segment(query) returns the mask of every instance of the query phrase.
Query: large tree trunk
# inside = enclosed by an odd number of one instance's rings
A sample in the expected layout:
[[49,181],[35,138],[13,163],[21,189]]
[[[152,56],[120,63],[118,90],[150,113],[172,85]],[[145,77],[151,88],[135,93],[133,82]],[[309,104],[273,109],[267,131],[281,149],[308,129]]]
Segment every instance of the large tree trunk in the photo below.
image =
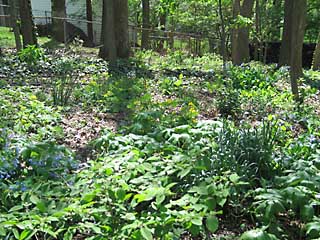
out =
[[[232,34],[232,60],[234,64],[239,65],[242,63],[247,62],[250,60],[249,48],[249,27],[245,26],[247,27],[237,27],[233,29]],[[235,18],[239,15],[243,16],[244,17],[249,18],[252,16],[252,12],[254,4],[254,0],[244,0],[242,6],[241,5],[240,0],[234,0],[233,7],[233,15]]]
[[129,44],[128,27],[128,0],[103,0],[103,13],[102,36],[102,43],[103,45],[100,49],[99,56],[113,63],[117,58],[128,58],[130,48]]
[[114,30],[115,28],[115,35],[117,51],[117,57],[119,58],[123,58],[125,59],[129,57],[130,51],[129,41],[128,16],[128,0],[114,0],[114,5],[115,9],[114,12],[115,22],[114,20],[115,25]]
[[144,49],[149,49],[149,30],[146,30],[150,28],[150,1],[148,0],[142,0],[142,15],[143,13],[142,19],[143,17],[142,28],[143,28],[142,33],[141,48]]
[[86,0],[86,14],[88,23],[87,24],[87,30],[88,38],[91,46],[92,44],[93,46],[93,25],[92,20],[93,22],[92,4],[91,0]]
[[99,56],[105,59],[110,61],[112,64],[117,58],[116,41],[115,34],[115,30],[114,19],[115,21],[114,12],[114,0],[103,0],[103,16],[102,33],[101,37],[103,46],[100,49]]
[[314,52],[313,61],[313,70],[320,70],[320,31],[318,37],[318,42],[316,48]]
[[302,53],[304,36],[306,24],[307,4],[307,0],[288,0],[293,2],[289,26],[291,29],[290,44],[290,51],[289,55],[290,65],[290,74],[292,91],[294,95],[296,101],[300,101],[298,87],[298,79],[302,76],[303,72],[302,65]]
[[19,8],[20,12],[21,24],[21,31],[23,39],[23,46],[25,47],[29,45],[37,45],[37,39],[36,37],[34,24],[32,14],[31,1],[29,0],[20,0]]
[[53,37],[56,41],[61,42],[65,42],[65,40],[66,36],[65,36],[66,20],[60,19],[61,18],[66,18],[66,11],[65,0],[52,0],[51,2],[52,20],[52,24],[53,30],[52,28]]

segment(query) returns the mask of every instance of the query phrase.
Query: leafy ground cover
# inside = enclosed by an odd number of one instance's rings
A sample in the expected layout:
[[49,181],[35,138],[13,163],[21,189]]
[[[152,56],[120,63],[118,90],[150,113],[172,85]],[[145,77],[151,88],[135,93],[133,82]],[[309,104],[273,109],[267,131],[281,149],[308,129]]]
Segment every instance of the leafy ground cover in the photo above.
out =
[[288,69],[262,65],[254,62],[237,67],[229,65],[223,72],[221,60],[216,56],[191,57],[181,52],[173,52],[163,57],[151,52],[139,52],[128,62],[118,62],[116,66],[111,66],[87,53],[84,57],[79,55],[80,48],[48,50],[31,47],[16,55],[8,50],[0,60],[0,234],[3,239],[233,239],[316,239],[320,237],[320,151],[319,90],[320,72],[306,71],[301,83],[305,103],[298,106],[294,103],[289,87]]

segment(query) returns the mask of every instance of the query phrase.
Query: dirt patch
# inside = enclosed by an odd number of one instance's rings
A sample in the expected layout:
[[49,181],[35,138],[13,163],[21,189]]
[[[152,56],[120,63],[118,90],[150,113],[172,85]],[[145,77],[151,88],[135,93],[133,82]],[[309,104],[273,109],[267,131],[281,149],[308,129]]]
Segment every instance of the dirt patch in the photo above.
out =
[[83,161],[87,161],[90,155],[88,147],[87,147],[90,142],[98,137],[102,134],[103,130],[108,129],[112,131],[116,131],[120,122],[124,119],[122,118],[121,114],[115,114],[103,113],[96,111],[86,112],[79,109],[75,109],[66,113],[62,121],[62,126],[64,130],[65,136],[63,140],[63,144],[64,144],[76,152],[78,158]]

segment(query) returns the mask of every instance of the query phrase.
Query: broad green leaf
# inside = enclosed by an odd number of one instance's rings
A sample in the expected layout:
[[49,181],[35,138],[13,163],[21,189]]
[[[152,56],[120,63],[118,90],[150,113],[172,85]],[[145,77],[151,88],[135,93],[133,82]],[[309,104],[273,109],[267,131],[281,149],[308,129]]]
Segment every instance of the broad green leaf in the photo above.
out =
[[20,237],[20,235],[17,229],[13,228],[15,229],[12,229],[12,231],[16,239],[19,239]]
[[246,232],[241,236],[240,240],[277,240],[277,239],[274,235],[266,233],[266,232],[260,229],[255,229],[257,230],[251,230]]
[[203,222],[202,224],[202,217],[198,216],[200,217],[193,218],[191,221],[191,223],[198,226],[202,226]]
[[36,205],[40,200],[37,196],[33,195],[31,195],[30,200],[32,203]]
[[5,228],[0,226],[0,236],[6,236],[6,232]]
[[235,174],[230,175],[230,177],[229,178],[232,183],[236,184],[240,178],[237,174],[233,173]]
[[126,191],[122,189],[118,189],[116,193],[117,198],[122,201],[125,199],[126,195]]
[[206,221],[207,228],[208,228],[210,232],[215,233],[217,231],[219,224],[218,220],[216,216],[215,216],[212,215],[208,217]]
[[39,210],[43,213],[45,213],[47,210],[46,203],[43,201],[39,201],[36,205]]
[[213,211],[216,210],[216,200],[213,198],[209,198],[206,200],[206,204],[209,210]]
[[304,205],[301,210],[301,217],[304,222],[307,222],[313,219],[314,214],[314,210],[313,206],[309,205]]
[[31,230],[25,229],[20,235],[20,236],[19,240],[23,240],[27,238],[32,232]]
[[149,240],[153,240],[153,237],[152,233],[150,229],[146,227],[144,227],[140,230],[142,237],[143,235],[144,239]]
[[18,205],[13,207],[9,210],[9,212],[13,212],[18,211],[24,208],[22,205]]

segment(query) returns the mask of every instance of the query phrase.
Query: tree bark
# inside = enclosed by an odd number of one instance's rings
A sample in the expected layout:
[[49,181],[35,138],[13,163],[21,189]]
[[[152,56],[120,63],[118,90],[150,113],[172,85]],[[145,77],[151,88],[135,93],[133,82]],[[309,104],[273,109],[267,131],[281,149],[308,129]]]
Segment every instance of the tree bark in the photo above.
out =
[[[232,38],[232,60],[234,64],[239,65],[250,60],[249,47],[249,27],[245,26],[247,27],[237,27],[233,29]],[[250,18],[252,15],[253,8],[254,4],[254,0],[244,0],[242,6],[241,5],[240,0],[234,0],[233,9],[233,15],[235,18],[239,15],[244,16],[242,17]]]
[[292,18],[293,14],[292,13],[293,9],[294,1],[290,0],[285,0],[284,11],[284,24],[282,37],[282,41],[280,51],[279,62],[279,66],[290,65],[290,61],[291,43],[292,45],[291,38],[293,29],[291,28],[293,27],[292,22]]
[[226,37],[225,24],[224,17],[222,9],[222,0],[219,0],[219,12],[221,27],[221,53],[223,60],[223,70],[226,71],[226,63],[227,59],[226,52]]
[[60,19],[58,18],[66,18],[66,9],[65,0],[52,0],[51,2],[52,20],[52,24],[53,30],[52,28],[53,37],[56,41],[61,42],[65,42],[65,37],[66,39],[65,32],[65,28],[66,20]]
[[260,42],[261,36],[261,30],[260,13],[260,0],[256,0],[255,23],[255,28],[256,34],[254,42],[254,60],[259,61],[261,61],[261,56],[260,52],[261,48]]
[[17,23],[16,2],[16,0],[12,0],[9,2],[10,6],[11,24],[11,25],[13,29],[15,40],[17,52],[19,52],[22,48],[20,33],[20,31],[19,27]]
[[115,27],[114,25],[116,44],[117,54],[117,58],[121,58],[125,59],[129,57],[130,53],[129,39],[128,12],[128,0],[114,0],[114,15],[115,19],[114,21]]
[[304,36],[306,24],[307,4],[307,0],[297,0],[293,1],[290,23],[291,32],[290,41],[291,46],[289,56],[290,54],[290,74],[292,91],[294,95],[296,101],[300,102],[301,100],[299,96],[298,85],[298,79],[302,76],[303,72],[302,65],[302,53]]
[[115,21],[114,10],[114,0],[103,0],[103,14],[102,35],[102,41],[103,45],[100,49],[99,56],[113,63],[116,61],[117,57],[117,48],[116,43],[115,28],[114,19]]
[[[166,29],[166,17],[167,19],[166,13],[161,13],[160,17],[159,21],[160,19],[160,27],[161,31],[165,31]],[[158,51],[161,51],[159,52],[163,51],[164,45],[164,41],[165,43],[164,39],[160,39],[158,49]],[[165,36],[165,34],[161,35],[162,38],[166,37]]]
[[[232,30],[231,41],[231,45],[232,51],[231,49],[232,60],[233,64],[237,64],[235,65],[241,64],[241,60],[239,50],[239,40],[238,42],[239,36],[239,31],[237,27],[234,27]],[[234,0],[233,3],[233,17],[236,18],[239,14],[240,16],[240,9],[241,5],[240,4],[240,0]]]
[[142,28],[143,28],[142,33],[141,48],[144,49],[149,49],[149,32],[150,31],[146,30],[150,28],[150,1],[148,0],[142,0],[142,19],[143,17]]
[[319,31],[318,40],[315,51],[314,50],[313,63],[313,70],[320,70],[320,33]]
[[88,23],[87,24],[87,30],[88,38],[91,46],[92,44],[93,46],[93,25],[92,20],[93,22],[92,4],[91,0],[86,0],[86,14]]
[[20,0],[19,8],[21,21],[21,31],[23,39],[23,46],[26,47],[29,45],[37,45],[37,39],[36,37],[34,24],[32,14],[31,1],[29,0]]

